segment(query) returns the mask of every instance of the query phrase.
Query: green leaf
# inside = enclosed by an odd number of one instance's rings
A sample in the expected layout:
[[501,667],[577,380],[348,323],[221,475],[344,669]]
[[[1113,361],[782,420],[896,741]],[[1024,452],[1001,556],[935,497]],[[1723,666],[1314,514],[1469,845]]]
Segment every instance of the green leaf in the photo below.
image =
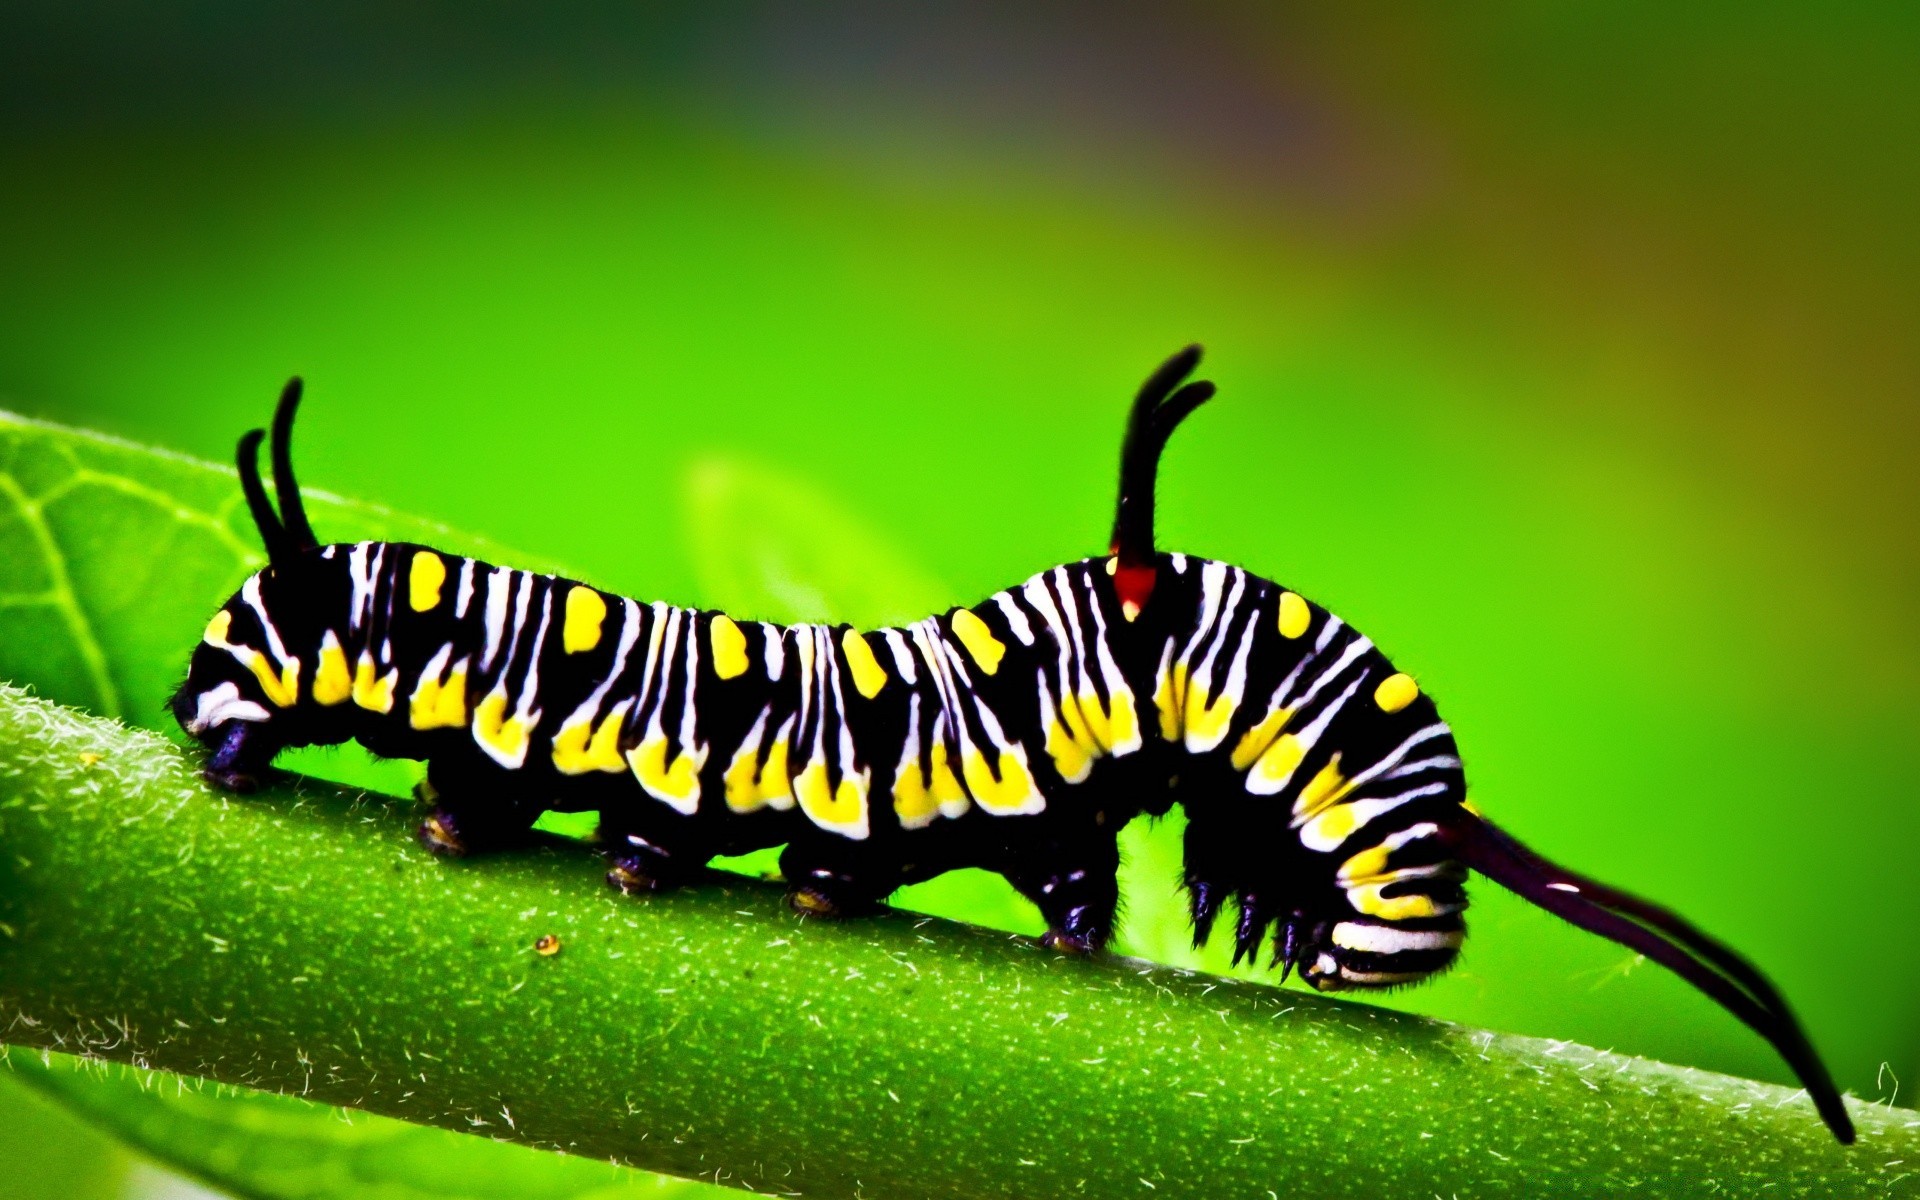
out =
[[0,1071],[0,1194],[12,1200],[123,1200],[131,1157],[115,1140],[67,1110],[65,1106],[37,1094],[17,1078]]
[[6,1057],[17,1078],[163,1162],[240,1197],[263,1200],[497,1200],[688,1200],[713,1188],[576,1157],[540,1151],[282,1096],[118,1064],[14,1049]]
[[[437,861],[413,844],[408,813],[332,787],[298,780],[244,800],[208,791],[184,752],[162,739],[0,689],[0,1025],[16,1039],[606,1159],[804,1197],[973,1196],[1588,1196],[1713,1194],[1822,1197],[1920,1195],[1920,1116],[1854,1102],[1860,1145],[1837,1146],[1799,1092],[1552,1042],[1490,1034],[1326,998],[1129,962],[1051,957],[1007,936],[898,913],[847,923],[808,922],[787,911],[777,889],[745,881],[641,900],[609,893],[591,856],[558,844],[466,863]],[[558,936],[558,956],[535,954],[536,938]]]

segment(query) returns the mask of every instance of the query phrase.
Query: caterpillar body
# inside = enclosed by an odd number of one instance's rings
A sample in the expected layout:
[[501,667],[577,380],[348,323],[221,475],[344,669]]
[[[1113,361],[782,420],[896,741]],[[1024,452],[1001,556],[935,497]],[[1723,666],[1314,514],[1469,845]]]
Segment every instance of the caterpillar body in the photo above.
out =
[[1214,389],[1190,379],[1200,352],[1191,346],[1154,372],[1135,400],[1124,443],[1110,553],[1054,567],[980,602],[894,629],[775,624],[615,596],[587,585],[401,543],[318,544],[304,514],[289,456],[299,380],[282,392],[271,443],[277,514],[258,471],[259,429],[240,440],[240,478],[270,561],[213,615],[172,705],[185,730],[208,748],[207,779],[232,791],[251,788],[281,748],[356,740],[377,754],[426,760],[424,845],[442,854],[478,853],[525,837],[542,810],[598,811],[611,884],[633,892],[694,883],[709,859],[777,845],[794,907],[823,917],[860,913],[903,885],[969,865],[998,871],[1041,909],[1053,949],[1098,951],[1116,920],[1119,830],[1136,815],[1186,811],[1185,876],[1197,945],[1232,900],[1235,962],[1262,956],[1320,990],[1383,988],[1414,982],[1450,965],[1462,944],[1469,868],[1576,924],[1663,962],[1769,1040],[1794,1069],[1836,1137],[1850,1142],[1853,1128],[1828,1074],[1778,993],[1747,961],[1668,911],[1546,862],[1468,804],[1459,750],[1430,698],[1360,633],[1298,593],[1231,565],[1154,548],[1154,478],[1168,436]]

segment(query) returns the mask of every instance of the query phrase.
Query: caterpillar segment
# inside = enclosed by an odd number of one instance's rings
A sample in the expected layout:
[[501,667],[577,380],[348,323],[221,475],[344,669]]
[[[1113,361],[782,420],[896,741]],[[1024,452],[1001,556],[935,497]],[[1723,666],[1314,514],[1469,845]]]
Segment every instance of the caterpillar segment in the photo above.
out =
[[1236,963],[1264,961],[1320,991],[1394,988],[1425,979],[1454,963],[1465,937],[1466,877],[1472,869],[1569,921],[1652,957],[1702,989],[1780,1050],[1840,1140],[1853,1130],[1827,1072],[1777,991],[1745,960],[1668,911],[1550,864],[1472,809],[1456,741],[1423,688],[1358,631],[1296,592],[1231,564],[1158,550],[1152,534],[1157,461],[1178,423],[1213,395],[1191,346],[1152,375],[1130,412],[1110,552],[1048,569],[983,601],[897,628],[774,624],[613,595],[586,584],[398,543],[317,544],[301,505],[288,449],[300,381],[287,385],[271,429],[275,507],[256,466],[261,430],[240,440],[240,481],[270,558],[211,618],[173,707],[185,730],[208,748],[207,779],[233,791],[251,788],[283,747],[357,740],[377,754],[426,760],[424,845],[440,854],[470,854],[516,843],[544,810],[597,811],[610,884],[630,893],[696,883],[710,859],[777,845],[795,909],[822,917],[857,914],[900,887],[962,866],[997,870],[1042,911],[1055,950],[1097,952],[1114,931],[1119,829],[1136,816],[1185,809],[1185,878],[1197,946],[1227,917]]

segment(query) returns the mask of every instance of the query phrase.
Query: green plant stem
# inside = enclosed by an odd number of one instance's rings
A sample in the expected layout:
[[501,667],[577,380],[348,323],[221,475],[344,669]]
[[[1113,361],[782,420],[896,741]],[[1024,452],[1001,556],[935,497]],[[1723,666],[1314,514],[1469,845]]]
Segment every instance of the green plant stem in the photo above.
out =
[[[897,913],[836,925],[790,916],[774,888],[739,880],[641,901],[609,893],[594,857],[564,844],[479,861],[437,862],[415,847],[406,808],[299,780],[246,799],[208,792],[186,758],[163,740],[0,688],[0,1023],[13,1042],[81,1052],[771,1192],[818,1196],[1257,1196],[1753,1194],[1831,1197],[1920,1192],[1920,1119],[1856,1102],[1861,1144],[1836,1146],[1795,1092],[1554,1043],[1483,1033],[1310,995],[1112,960],[1064,960],[1011,937]],[[535,953],[541,935],[559,937],[558,955]]]

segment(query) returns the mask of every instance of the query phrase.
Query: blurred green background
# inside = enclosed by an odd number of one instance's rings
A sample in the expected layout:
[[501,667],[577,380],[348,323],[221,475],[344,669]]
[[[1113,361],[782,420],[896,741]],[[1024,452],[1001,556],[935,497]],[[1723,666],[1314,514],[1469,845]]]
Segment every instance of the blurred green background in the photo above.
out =
[[[1103,544],[1123,405],[1144,372],[1184,341],[1204,340],[1223,396],[1181,433],[1163,477],[1162,541],[1283,579],[1364,628],[1437,697],[1463,743],[1477,803],[1551,856],[1674,905],[1758,960],[1794,1001],[1843,1086],[1881,1100],[1920,1072],[1920,926],[1913,861],[1920,844],[1920,471],[1919,21],[1901,6],[1518,4],[1443,9],[1011,4],[246,6],[204,3],[168,8],[11,4],[0,18],[0,406],[221,460],[293,371],[310,382],[298,454],[309,485],[449,521],[652,599],[711,600],[697,499],[715,467],[784,474],[855,517],[851,538],[962,603]],[[1386,1002],[1439,1016],[1786,1082],[1762,1043],[1669,976],[1480,886],[1463,965],[1444,980]],[[132,1195],[181,1187],[75,1134],[22,1139],[0,1171]],[[933,897],[940,910],[991,921],[1020,915],[1005,893],[971,880]],[[1127,948],[1177,958],[1181,935],[1165,904],[1142,904]]]

